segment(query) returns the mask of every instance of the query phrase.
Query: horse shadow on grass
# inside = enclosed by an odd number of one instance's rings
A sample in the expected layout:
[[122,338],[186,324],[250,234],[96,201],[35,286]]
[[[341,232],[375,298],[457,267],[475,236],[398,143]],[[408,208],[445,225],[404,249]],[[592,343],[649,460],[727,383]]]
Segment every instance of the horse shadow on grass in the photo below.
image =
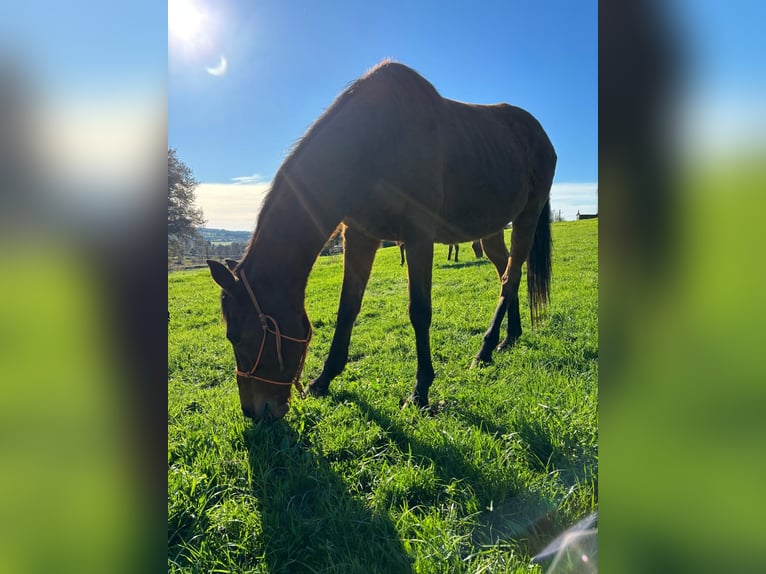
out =
[[337,572],[366,574],[395,572],[406,574],[412,572],[412,560],[405,551],[396,530],[385,513],[372,513],[362,502],[349,494],[348,488],[332,469],[327,461],[301,440],[300,436],[283,421],[272,423],[254,423],[244,431],[244,437],[251,469],[253,493],[258,500],[262,529],[263,555],[270,573],[314,573]]
[[453,262],[437,263],[434,267],[441,269],[459,269],[469,267],[476,267],[488,265],[492,264],[488,259],[483,258],[483,259],[455,263]]
[[[354,403],[368,420],[380,426],[403,453],[409,453],[415,459],[431,461],[441,484],[450,484],[458,481],[467,483],[479,497],[487,509],[476,516],[471,539],[473,551],[499,544],[506,545],[510,543],[522,552],[532,556],[536,554],[565,529],[567,525],[558,514],[555,503],[536,492],[531,491],[522,486],[515,476],[499,477],[488,472],[470,461],[470,452],[463,452],[450,441],[440,441],[430,444],[417,436],[405,421],[394,418],[365,401],[363,397],[346,391],[339,391],[333,398],[339,402],[348,401]],[[510,430],[480,419],[474,415],[458,417],[481,432],[493,436],[508,434]],[[412,501],[417,504],[431,504],[437,502],[429,500]],[[456,407],[446,407],[452,411]]]
[[481,415],[469,409],[455,409],[452,414],[457,418],[481,431],[493,436],[503,436],[511,432],[519,437],[526,446],[526,460],[529,467],[538,472],[550,472],[553,468],[559,473],[560,479],[566,486],[570,487],[595,477],[591,476],[587,469],[590,465],[594,464],[593,453],[588,452],[573,439],[564,444],[555,444],[550,432],[540,420],[536,419],[524,420],[512,430],[489,421]]

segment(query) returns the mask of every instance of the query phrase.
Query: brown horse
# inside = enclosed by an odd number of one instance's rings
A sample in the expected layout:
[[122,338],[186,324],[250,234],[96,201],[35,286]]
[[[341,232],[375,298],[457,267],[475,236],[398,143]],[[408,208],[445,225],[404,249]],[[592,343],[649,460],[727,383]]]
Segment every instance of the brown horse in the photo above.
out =
[[[506,104],[474,105],[442,98],[428,81],[404,65],[385,60],[343,91],[299,141],[279,169],[259,215],[257,225],[243,260],[232,270],[220,262],[208,261],[213,280],[222,288],[222,308],[227,337],[233,345],[241,404],[244,414],[255,419],[283,416],[288,411],[292,385],[303,394],[299,380],[312,330],[305,308],[305,291],[309,273],[326,240],[342,222],[344,229],[344,274],[335,332],[322,373],[308,385],[310,394],[327,395],[330,382],[345,368],[353,323],[358,314],[376,252],[382,239],[404,242],[408,254],[409,316],[415,332],[417,359],[416,383],[409,402],[425,408],[434,376],[430,347],[432,261],[434,242],[449,244],[479,239],[502,280],[499,303],[474,361],[488,363],[498,342],[501,323],[508,314],[507,334],[500,347],[510,346],[521,334],[518,294],[522,264],[527,261],[529,302],[533,324],[548,301],[551,258],[549,194],[557,157],[541,125],[526,111]],[[513,221],[510,255],[503,239],[503,227]]]
[[[472,248],[474,252],[477,259],[483,257],[483,251],[480,240],[476,240],[472,242]],[[454,252],[455,256],[454,260],[457,264],[458,260],[459,250],[459,243],[449,244],[448,255],[448,260],[451,260],[452,255],[454,246]]]
[[[472,248],[477,259],[483,257],[483,250],[480,239],[472,242]],[[454,261],[458,263],[459,243],[449,244],[448,255],[448,260],[451,260],[454,247],[455,258]],[[404,242],[396,242],[400,249],[400,265],[403,266],[406,260],[405,253],[405,246]]]

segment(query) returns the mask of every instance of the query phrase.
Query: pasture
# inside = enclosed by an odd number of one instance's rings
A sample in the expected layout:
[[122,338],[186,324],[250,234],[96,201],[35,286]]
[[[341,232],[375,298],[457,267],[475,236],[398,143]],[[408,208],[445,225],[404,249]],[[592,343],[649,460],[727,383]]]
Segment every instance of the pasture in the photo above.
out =
[[[524,277],[520,291],[523,335],[512,350],[495,353],[492,366],[469,368],[497,302],[499,283],[492,263],[467,256],[458,264],[447,260],[447,245],[435,245],[431,342],[436,375],[430,397],[435,413],[428,416],[399,404],[411,392],[416,368],[414,333],[407,314],[407,279],[398,248],[379,249],[351,341],[348,367],[332,384],[328,398],[294,399],[283,421],[254,423],[242,416],[234,374],[234,358],[220,316],[220,292],[206,269],[168,274],[169,320],[168,332],[168,570],[172,572],[345,573],[544,572],[543,566],[530,566],[530,558],[561,531],[597,508],[598,254],[598,220],[553,223],[553,269],[550,305],[543,320],[531,330]],[[308,282],[306,305],[314,330],[302,380],[304,384],[320,373],[333,333],[342,276],[342,255],[318,258]]]

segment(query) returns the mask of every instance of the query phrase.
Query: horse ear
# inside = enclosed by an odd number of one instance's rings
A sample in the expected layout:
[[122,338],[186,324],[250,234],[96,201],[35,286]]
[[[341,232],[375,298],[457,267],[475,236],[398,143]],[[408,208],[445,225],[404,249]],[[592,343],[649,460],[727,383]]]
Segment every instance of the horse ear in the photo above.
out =
[[207,260],[213,280],[227,293],[233,297],[236,292],[236,278],[227,266],[215,260]]
[[228,258],[224,258],[224,262],[229,269],[233,272],[238,264],[238,261]]

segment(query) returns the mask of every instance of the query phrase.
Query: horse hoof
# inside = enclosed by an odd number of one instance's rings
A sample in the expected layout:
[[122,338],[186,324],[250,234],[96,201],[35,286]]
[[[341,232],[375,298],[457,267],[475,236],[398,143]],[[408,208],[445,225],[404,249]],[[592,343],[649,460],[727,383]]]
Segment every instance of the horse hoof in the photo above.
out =
[[501,351],[509,349],[513,347],[515,343],[515,339],[511,339],[505,338],[496,348],[497,351]]
[[399,403],[402,409],[406,408],[411,405],[415,406],[422,415],[427,416],[435,416],[445,411],[447,407],[447,401],[443,400],[438,401],[435,405],[427,402],[424,403],[418,399],[410,395],[406,400],[403,400]]
[[318,385],[314,382],[311,382],[308,387],[308,395],[315,397],[323,397],[328,395],[329,391],[328,387],[322,387]]
[[471,368],[478,368],[485,367],[491,365],[493,361],[491,357],[484,359],[479,357],[475,357],[471,364]]
[[424,400],[420,397],[413,394],[406,399],[401,401],[400,404],[401,408],[405,408],[411,405],[416,407],[421,410],[425,410],[429,408],[429,404],[427,400]]

